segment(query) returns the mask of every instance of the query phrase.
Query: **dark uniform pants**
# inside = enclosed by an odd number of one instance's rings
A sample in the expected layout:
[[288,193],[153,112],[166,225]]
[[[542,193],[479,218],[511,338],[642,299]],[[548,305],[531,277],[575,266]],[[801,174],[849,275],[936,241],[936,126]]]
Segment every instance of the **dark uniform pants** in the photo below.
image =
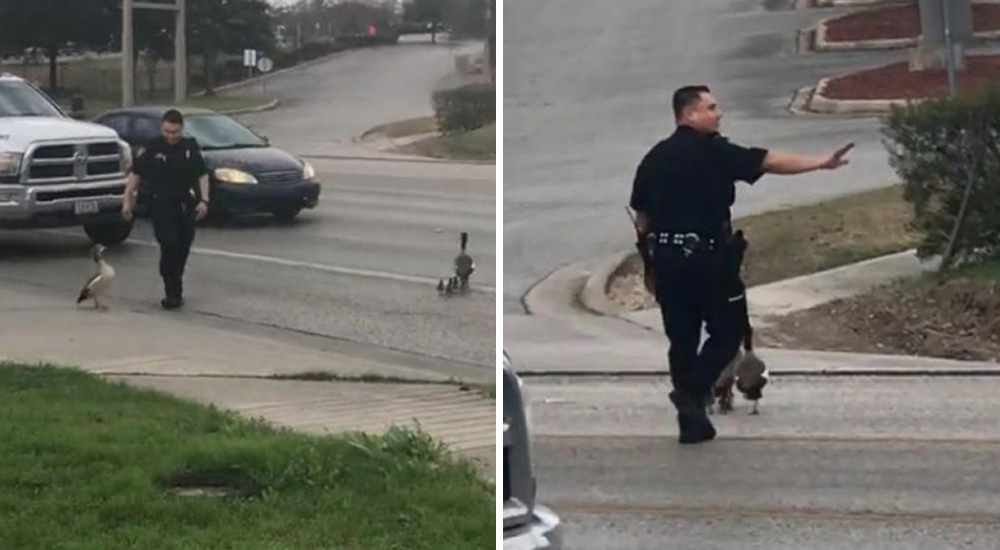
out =
[[[732,248],[716,251],[694,251],[687,254],[678,246],[660,245],[655,249],[654,258],[657,297],[663,318],[665,332],[670,342],[669,358],[670,372],[674,388],[698,400],[706,397],[719,376],[738,351],[748,326],[748,315],[744,284],[739,276],[739,266],[742,260],[742,249]],[[703,324],[709,337],[699,351]]]
[[156,201],[152,208],[152,218],[155,236],[160,246],[161,255],[159,267],[164,283],[165,293],[168,298],[179,299],[183,296],[183,287],[182,280],[187,259],[194,239],[196,222],[194,209],[187,204]]

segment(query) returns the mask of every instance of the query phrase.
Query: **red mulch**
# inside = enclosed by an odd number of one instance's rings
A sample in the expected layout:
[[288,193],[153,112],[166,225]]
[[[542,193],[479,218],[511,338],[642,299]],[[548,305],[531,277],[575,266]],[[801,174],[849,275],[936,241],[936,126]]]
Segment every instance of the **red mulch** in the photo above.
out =
[[[822,95],[832,99],[907,99],[942,98],[947,96],[947,74],[945,70],[910,72],[907,61],[859,72],[830,80]],[[1000,83],[1000,54],[987,56],[969,56],[966,60],[966,69],[959,73],[958,85],[960,92],[966,93],[983,89]]]
[[[827,23],[827,39],[832,42],[886,39],[917,38],[920,34],[919,6],[913,5],[864,10],[835,19]],[[1000,4],[977,4],[972,5],[973,28],[975,32],[982,32],[1000,30]]]

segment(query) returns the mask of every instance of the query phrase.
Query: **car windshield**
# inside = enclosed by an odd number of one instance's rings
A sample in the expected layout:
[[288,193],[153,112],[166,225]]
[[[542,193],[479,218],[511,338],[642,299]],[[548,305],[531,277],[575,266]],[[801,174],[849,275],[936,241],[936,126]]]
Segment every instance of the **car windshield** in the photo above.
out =
[[51,103],[43,94],[31,86],[23,82],[16,81],[0,81],[0,117],[32,116],[63,117],[63,115],[56,106]]
[[197,115],[186,117],[184,127],[184,133],[189,137],[195,138],[203,150],[255,147],[266,147],[265,143],[257,135],[228,116],[222,115]]

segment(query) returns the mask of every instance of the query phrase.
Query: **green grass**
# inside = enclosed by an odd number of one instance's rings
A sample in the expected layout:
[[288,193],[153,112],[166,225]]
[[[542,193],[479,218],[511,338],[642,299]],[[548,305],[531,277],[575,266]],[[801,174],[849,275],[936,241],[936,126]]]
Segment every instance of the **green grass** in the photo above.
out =
[[459,160],[494,160],[496,153],[496,124],[493,123],[484,127],[468,132],[427,138],[412,144],[405,145],[397,149],[401,153]]
[[438,130],[436,118],[432,116],[421,117],[380,125],[368,130],[363,137],[375,134],[390,138],[399,138],[434,132]]
[[911,248],[917,245],[918,235],[909,227],[913,217],[912,208],[902,197],[902,185],[854,194],[816,204],[765,213],[735,220],[734,225],[744,230],[750,243],[744,266],[744,278],[749,286],[761,284],[820,271]]
[[[480,479],[471,463],[454,461],[424,433],[395,428],[383,436],[312,437],[291,432],[156,393],[112,384],[80,371],[0,363],[0,528],[4,550],[65,549],[83,550],[154,549],[426,549],[493,548],[496,542],[493,487]],[[255,496],[217,498],[176,496],[167,489],[171,481],[185,476],[215,482],[226,480]]]

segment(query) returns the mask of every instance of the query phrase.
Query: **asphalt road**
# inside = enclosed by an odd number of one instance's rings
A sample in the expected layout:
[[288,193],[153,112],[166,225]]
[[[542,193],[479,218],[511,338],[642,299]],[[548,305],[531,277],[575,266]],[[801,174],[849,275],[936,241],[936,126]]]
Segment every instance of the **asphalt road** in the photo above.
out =
[[711,86],[724,111],[722,129],[733,141],[809,154],[828,153],[845,141],[858,143],[847,169],[795,177],[766,176],[753,187],[740,186],[734,212],[738,215],[815,201],[832,196],[887,185],[897,180],[887,162],[876,119],[793,116],[787,109],[795,91],[826,76],[907,58],[904,52],[799,56],[795,51],[796,31],[842,10],[796,9],[792,0],[631,0],[622,3],[597,0],[512,0],[505,3],[504,74],[504,300],[506,313],[519,313],[518,299],[537,281],[561,266],[586,258],[610,254],[631,247],[632,229],[624,212],[635,168],[645,151],[673,130],[670,95],[679,86],[698,82]]
[[[210,224],[199,230],[185,280],[187,307],[178,322],[209,322],[240,330],[286,333],[291,339],[306,334],[316,346],[343,346],[363,355],[365,346],[395,349],[462,365],[471,373],[492,372],[495,362],[495,176],[493,165],[413,162],[395,159],[351,160],[361,151],[367,158],[381,155],[352,141],[365,130],[380,123],[433,114],[428,100],[437,80],[453,71],[452,48],[409,43],[396,48],[379,48],[342,54],[320,64],[276,76],[268,82],[268,93],[282,100],[282,108],[246,117],[257,129],[270,136],[274,145],[311,158],[323,185],[319,208],[304,211],[296,222],[283,226],[267,216]],[[88,244],[78,229],[50,231],[0,231],[0,285],[4,279],[44,286],[72,300],[93,269],[88,259]],[[106,255],[118,274],[113,305],[141,311],[157,309],[162,292],[157,269],[158,251],[148,222],[140,220],[129,242]],[[450,273],[462,230],[470,233],[469,252],[477,263],[471,295],[446,299],[439,297],[433,284]]]
[[714,417],[720,439],[704,445],[680,447],[666,397],[669,385],[659,379],[531,378],[526,381],[535,426],[535,455],[540,497],[565,519],[568,549],[775,548],[996,548],[1000,527],[1000,485],[994,471],[1000,457],[1000,428],[996,426],[997,403],[989,397],[997,381],[994,377],[830,378],[821,377],[778,377],[766,393],[761,416],[748,416],[748,405],[739,399],[734,414]]

